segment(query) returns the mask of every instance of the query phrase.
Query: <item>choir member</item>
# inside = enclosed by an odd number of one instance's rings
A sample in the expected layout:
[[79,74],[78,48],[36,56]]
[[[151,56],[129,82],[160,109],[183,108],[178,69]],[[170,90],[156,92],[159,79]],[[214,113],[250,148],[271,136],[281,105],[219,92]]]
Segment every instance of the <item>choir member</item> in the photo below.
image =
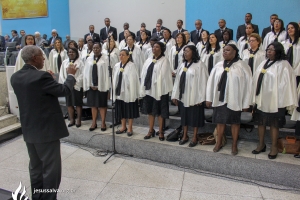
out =
[[205,65],[200,59],[197,49],[194,45],[187,45],[184,49],[183,57],[184,61],[178,69],[178,72],[175,81],[173,89],[171,98],[174,104],[179,106],[181,118],[181,124],[183,127],[183,136],[178,145],[184,145],[189,139],[187,134],[188,126],[193,127],[193,138],[188,147],[194,147],[198,142],[197,134],[198,132],[198,127],[203,127],[205,123],[204,109],[204,105],[206,98],[206,86],[208,77],[208,73]]
[[252,25],[251,23],[246,25],[245,35],[239,38],[238,43],[237,41],[237,46],[239,50],[239,54],[242,59],[243,56],[242,54],[244,50],[249,48],[248,40],[249,40],[250,35],[254,32],[254,28],[253,23]]
[[138,43],[137,44],[140,48],[142,52],[143,60],[144,60],[148,59],[146,57],[146,53],[147,49],[151,48],[151,46],[148,39],[149,39],[149,37],[145,31],[140,31],[140,39]]
[[186,45],[196,45],[194,43],[190,41],[190,35],[188,31],[184,31],[184,34],[186,38]]
[[231,32],[230,30],[232,29],[225,29],[222,33],[222,39],[219,44],[221,45],[219,46],[223,49],[227,44],[232,44],[237,45],[235,41],[229,38],[232,38]]
[[[251,22],[252,18],[252,14],[250,13],[246,13],[245,18],[245,23],[239,26],[238,26],[236,38],[237,40],[241,39],[239,38],[246,35],[245,34],[246,27],[248,24],[252,24]],[[258,25],[253,24],[253,27],[254,31],[252,32],[259,34],[259,30]]]
[[172,72],[168,58],[164,57],[165,45],[160,42],[156,42],[153,46],[153,57],[146,60],[143,66],[141,81],[140,95],[143,99],[142,113],[148,115],[149,123],[149,130],[148,134],[143,139],[149,139],[155,136],[156,131],[152,128],[154,127],[155,116],[158,116],[159,124],[159,138],[162,142],[164,140],[163,125],[163,119],[169,118],[169,92],[171,92],[173,87]]
[[196,46],[197,49],[200,57],[200,59],[203,52],[204,51],[208,41],[209,33],[207,30],[203,30],[201,34],[201,41],[198,42]]
[[253,75],[259,65],[266,59],[265,52],[266,51],[262,50],[259,48],[262,40],[258,34],[256,33],[252,33],[249,37],[249,41],[250,48],[243,51],[243,55],[242,60],[246,62],[250,67],[252,73]]
[[[295,135],[299,136],[300,134],[300,85],[298,85],[297,92],[298,103],[297,105],[292,112],[291,120],[296,121]],[[294,155],[295,158],[300,158],[300,151],[298,154]]]
[[219,42],[215,34],[213,33],[209,35],[209,40],[204,51],[202,53],[201,58],[202,62],[204,62],[210,75],[211,71],[213,68],[218,62],[223,60],[222,52],[223,54],[223,52],[221,48],[220,47]]
[[119,50],[120,50],[124,49],[127,45],[126,41],[128,36],[131,35],[129,30],[124,30],[124,36],[125,38],[124,39],[120,41],[119,46]]
[[[84,65],[80,58],[79,57],[79,53],[77,49],[69,46],[68,51],[68,55],[69,59],[65,59],[62,63],[62,64],[59,77],[59,83],[63,84],[65,82],[68,75],[67,72],[67,68],[70,66],[75,66],[76,70],[77,70],[74,76],[76,80],[76,85],[75,83],[74,87],[71,92],[71,95],[67,96],[66,97],[66,104],[68,108],[68,112],[70,123],[69,121],[68,127],[70,127],[76,125],[77,128],[81,126],[82,107],[83,103],[83,85],[82,81],[83,77],[82,73]],[[75,112],[74,107],[76,107],[77,117],[75,123]]]
[[174,77],[176,74],[177,68],[182,64],[183,50],[184,47],[186,43],[186,38],[184,34],[185,33],[178,33],[176,37],[176,44],[172,47],[170,52],[169,55],[170,66],[173,71],[172,73]]
[[284,27],[284,23],[283,20],[279,19],[278,19],[276,20],[275,20],[273,28],[272,26],[272,31],[267,34],[264,39],[263,44],[263,50],[266,50],[267,46],[273,42],[283,42],[285,40],[286,36],[286,32]]
[[[103,45],[102,55],[103,54],[107,56],[111,56],[109,57],[110,61],[110,66],[114,67],[117,62],[118,64],[119,60],[119,56],[120,52],[117,46],[117,44],[113,37],[114,36],[110,36],[110,40],[107,40],[106,45]],[[109,45],[108,42],[108,41],[110,41]]]
[[152,49],[155,42],[158,42],[158,39],[156,38],[151,38],[149,42],[150,44],[150,48],[147,49],[145,55],[145,60],[149,59],[147,58],[152,58],[153,56],[153,54]]
[[79,55],[81,59],[82,50],[83,52],[84,42],[83,38],[79,38],[78,41],[78,50],[80,54]]
[[221,43],[224,40],[223,35],[225,31],[228,31],[230,35],[229,39],[228,40],[228,41],[233,40],[233,30],[229,28],[226,27],[226,20],[224,19],[220,19],[218,23],[219,27],[220,28],[214,31],[216,32],[214,32]]
[[162,29],[162,25],[159,23],[157,23],[156,26],[156,31],[154,32],[153,33],[151,37],[154,38],[158,38],[156,39],[161,40],[163,37],[163,33],[161,32],[165,29]]
[[278,19],[278,15],[276,14],[272,14],[270,17],[270,26],[267,27],[263,29],[262,34],[262,41],[263,41],[265,37],[268,33],[272,31],[272,27],[274,26],[275,19],[276,20]]
[[[114,89],[113,100],[115,104],[116,121],[119,122],[121,121],[122,127],[120,130],[116,131],[116,134],[119,134],[127,132],[127,136],[132,136],[133,132],[132,126],[134,118],[139,118],[139,107],[138,102],[140,85],[139,82],[139,75],[135,65],[132,61],[128,50],[124,49],[120,51],[120,62],[115,65],[113,69],[113,85]],[[128,119],[128,128],[127,130],[126,123],[126,119]]]
[[287,26],[287,33],[286,40],[283,42],[282,42],[285,49],[285,53],[287,54],[287,60],[290,64],[294,70],[296,76],[297,82],[297,87],[300,81],[300,50],[299,29],[299,25],[295,22],[290,22]]
[[83,49],[81,50],[85,50],[88,49],[88,43],[87,45],[88,40],[92,40],[93,42],[92,36],[88,35],[86,38],[85,43],[83,46]]
[[238,136],[240,128],[241,110],[245,111],[248,109],[251,102],[252,80],[251,70],[250,69],[245,62],[240,60],[237,47],[233,44],[229,44],[224,47],[223,55],[224,61],[216,64],[212,70],[207,83],[206,102],[207,107],[213,107],[213,113],[212,122],[217,124],[217,142],[213,150],[214,152],[218,152],[222,147],[222,139],[226,125],[227,124],[231,124],[231,129],[233,141],[231,154],[235,156],[238,152],[237,145]]
[[78,50],[78,46],[76,42],[74,40],[70,40],[68,44],[68,49],[67,50],[70,48],[74,48]]
[[67,51],[64,48],[60,39],[56,38],[54,42],[54,49],[52,49],[49,55],[49,70],[53,72],[54,73],[59,73],[60,71],[61,66],[62,62],[66,59],[68,59]]
[[166,28],[166,29],[163,30],[163,39],[160,40],[161,43],[162,41],[165,45],[166,47],[165,54],[165,58],[166,56],[169,60],[169,54],[171,50],[171,49],[176,43],[175,39],[173,37],[172,39],[171,32],[170,30]]
[[177,20],[176,26],[177,24],[177,30],[173,31],[172,35],[173,36],[171,37],[175,39],[177,34],[182,32],[187,31],[181,27],[183,26],[183,21],[181,20]]
[[198,18],[195,22],[195,27],[196,29],[190,32],[191,38],[191,40],[195,45],[202,40],[202,31],[203,33],[204,29],[202,29],[202,21],[199,19]]
[[81,55],[81,59],[85,65],[86,60],[90,57],[93,57],[94,53],[93,48],[94,43],[92,39],[89,39],[87,42],[87,49],[83,50],[82,51]]
[[108,66],[108,60],[106,55],[101,54],[101,49],[102,47],[100,43],[95,43],[93,46],[93,52],[94,52],[93,56],[89,56],[86,61],[85,66],[83,72],[83,90],[87,92],[87,106],[91,107],[92,113],[92,124],[89,130],[92,131],[97,128],[97,122],[98,108],[100,113],[102,125],[101,126],[101,131],[106,131],[106,125],[105,120],[106,118],[107,108],[108,92],[110,88],[110,82]]
[[141,50],[139,46],[135,44],[135,40],[134,36],[130,35],[129,37],[128,35],[126,42],[127,40],[127,47],[123,48],[129,51],[130,57],[133,62],[134,63],[136,68],[138,73],[140,78],[140,74],[141,74],[144,61],[143,55]]
[[[23,68],[23,67],[25,63],[21,56],[22,48],[19,52],[16,60],[14,72],[18,71]],[[25,38],[25,46],[28,45],[36,45],[34,36],[32,35],[26,35]],[[44,65],[42,69],[41,70],[45,71],[49,69],[49,65],[47,57],[42,49],[44,60]]]

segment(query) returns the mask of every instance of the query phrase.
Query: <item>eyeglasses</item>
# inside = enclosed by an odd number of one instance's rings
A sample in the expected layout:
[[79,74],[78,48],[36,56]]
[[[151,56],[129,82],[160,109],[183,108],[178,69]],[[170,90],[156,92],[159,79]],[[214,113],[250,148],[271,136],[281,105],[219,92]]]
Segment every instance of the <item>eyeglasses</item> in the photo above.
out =
[[250,40],[248,41],[249,43],[254,42],[258,40]]

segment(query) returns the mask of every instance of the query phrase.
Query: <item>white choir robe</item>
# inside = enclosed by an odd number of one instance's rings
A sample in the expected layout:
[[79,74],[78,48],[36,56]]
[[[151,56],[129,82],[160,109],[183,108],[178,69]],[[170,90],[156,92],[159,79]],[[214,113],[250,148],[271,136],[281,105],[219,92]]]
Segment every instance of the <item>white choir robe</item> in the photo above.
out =
[[[132,59],[137,69],[139,76],[140,77],[142,70],[142,69],[144,62],[144,58],[141,50],[139,46],[134,44],[134,49],[132,53]],[[128,46],[123,49],[125,49],[129,51],[129,47]]]
[[126,64],[122,76],[122,80],[120,94],[118,97],[116,94],[116,89],[118,84],[120,71],[120,62],[116,64],[113,68],[113,84],[114,90],[113,88],[114,93],[114,97],[113,101],[117,100],[116,99],[124,101],[126,103],[135,102],[137,98],[138,99],[140,95],[139,96],[140,85],[138,72],[134,63],[130,61]]
[[88,49],[87,43],[86,45],[85,43],[82,49],[82,51]]
[[[277,36],[276,34],[275,36],[273,32],[269,32],[265,37],[263,41],[263,50],[266,50],[269,44],[271,44],[273,41],[274,43],[274,41]],[[286,31],[283,30],[279,35],[278,38],[278,42],[280,42],[280,43],[284,41],[285,41],[286,37]]]
[[[98,90],[101,92],[107,92],[110,88],[110,79],[108,67],[108,59],[106,55],[102,55],[100,59],[99,59],[97,63],[98,81]],[[91,88],[89,87],[93,87],[92,78],[92,73],[94,61],[94,58],[90,56],[90,57],[87,58],[83,71],[83,90],[85,91],[87,91]]]
[[[108,49],[108,42],[105,42],[102,46],[102,51],[104,49]],[[119,44],[116,40],[115,43],[115,48],[119,48]]]
[[244,46],[245,48],[246,43],[248,44],[248,48],[250,48],[250,44],[248,43],[248,39],[250,38],[243,39],[248,36],[243,36],[241,37],[240,37],[237,43],[237,47],[239,50],[239,55],[241,59],[243,56]]
[[191,45],[195,46],[195,44],[193,42],[189,41],[186,45],[186,46]]
[[[16,60],[14,72],[18,71],[23,68],[23,67],[25,63],[21,56],[22,48],[19,52]],[[48,59],[43,50],[41,48],[42,54],[43,52],[44,61],[44,65],[42,69],[40,70],[45,71],[49,70],[49,64]]]
[[94,57],[94,52],[87,49],[83,50],[82,49],[81,55],[81,59],[84,64],[85,64],[85,63],[87,59],[88,52],[91,52],[89,54],[88,58],[89,57],[93,57],[92,58]]
[[145,58],[145,61],[150,58],[152,59],[153,57],[152,47],[151,47],[147,49],[145,55],[144,54]]
[[[182,64],[183,58],[183,51],[185,47],[184,45],[183,47],[178,53],[176,50],[176,45],[175,45],[173,46],[172,47],[169,53],[169,58],[170,66],[172,70],[172,72],[176,74],[177,70],[180,66]],[[175,61],[176,51],[178,54],[178,65],[176,70],[175,68]]]
[[[119,62],[119,56],[120,52],[119,49],[115,48],[114,48],[112,52],[110,54],[110,65],[112,68],[116,65],[115,64]],[[102,54],[106,55],[108,58],[108,51],[107,49],[103,49],[102,52]]]
[[[58,52],[54,49],[52,49],[49,55],[49,70],[50,70],[54,73],[59,73],[57,63],[58,56]],[[61,58],[62,63],[65,59],[68,59],[67,51],[64,48],[64,50],[60,52]]]
[[267,60],[261,63],[257,68],[254,75],[253,80],[252,103],[257,105],[257,109],[261,110],[261,111],[269,113],[273,113],[278,112],[278,108],[291,107],[287,109],[290,110],[294,107],[297,107],[298,103],[296,87],[296,78],[293,70],[287,60],[276,61],[273,65],[266,69],[261,86],[260,94],[256,96],[257,82],[260,74],[263,67],[267,61]]
[[179,98],[180,90],[180,78],[183,72],[184,66],[185,68],[185,63],[182,63],[180,67],[178,69],[177,74],[174,85],[171,99],[176,99],[182,102],[184,106],[185,107],[189,107],[204,102],[206,99],[206,89],[207,81],[209,76],[207,70],[207,68],[203,62],[199,60],[197,63],[193,63],[188,69],[186,72],[185,89],[184,94],[183,92],[181,101]]
[[[300,76],[300,41],[299,39],[298,43],[294,44],[293,47],[293,60],[292,67],[294,70],[296,76]],[[282,43],[284,47],[286,55],[287,54],[289,47],[290,49],[290,44],[291,44],[289,40],[286,40],[283,42]]]
[[[213,57],[213,66],[215,66],[218,62],[223,61],[223,52],[221,48],[218,52],[214,52]],[[209,58],[211,54],[209,52],[207,55],[206,48],[202,51],[202,55],[200,56],[202,63],[203,61],[206,67],[207,67],[207,72],[208,70]]]
[[[233,44],[238,47],[237,44],[234,40],[230,40],[227,44]],[[225,46],[226,45],[222,42],[224,41],[220,42],[219,43],[219,44],[222,49],[223,50]]]
[[[164,43],[166,47],[165,53],[164,51],[165,57],[167,57],[169,60],[169,56],[171,49],[176,43],[175,39],[172,38],[171,37],[167,43],[163,40],[165,39],[161,39],[160,42]],[[171,62],[170,59],[169,62]]]
[[[75,66],[76,64],[76,68],[77,70],[74,76],[75,76],[76,82],[74,86],[74,89],[78,91],[80,91],[83,86],[83,71],[84,65],[80,58],[78,58],[74,63]],[[67,59],[63,61],[62,64],[59,76],[59,83],[63,84],[65,82],[68,75],[67,72],[67,68],[68,68],[70,63],[69,60],[70,59]]]
[[200,59],[201,58],[201,54],[202,55],[206,48],[204,47],[206,47],[206,43],[202,43],[202,41],[201,41],[197,43],[196,47],[198,51]]
[[120,49],[118,50],[121,50],[125,48],[127,46],[126,43],[125,39],[123,39],[120,43],[118,48]]
[[[300,111],[299,113],[296,109],[297,106],[298,108],[298,105],[295,107],[294,108],[291,112],[292,113],[291,120],[296,121],[300,121]],[[300,85],[299,83],[297,90],[297,96],[299,102],[300,94]]]
[[146,53],[147,49],[151,48],[151,44],[149,42],[145,43],[144,44],[143,46],[141,42],[139,42],[136,44],[140,47],[142,46],[142,49],[140,48],[141,49],[142,55],[144,62],[147,58],[147,54]]
[[141,78],[140,93],[140,97],[144,97],[144,96],[148,95],[159,101],[160,101],[160,97],[167,94],[172,91],[173,86],[172,73],[172,72],[169,61],[166,57],[162,56],[159,60],[158,59],[154,65],[154,67],[152,77],[151,89],[149,90],[145,90],[145,88],[144,83],[147,72],[149,66],[152,62],[152,58],[147,59],[144,64],[143,66]]
[[207,83],[206,97],[206,101],[212,102],[212,107],[216,107],[221,106],[227,103],[228,108],[234,111],[242,111],[242,109],[248,109],[251,103],[252,83],[252,76],[250,68],[244,61],[239,60],[231,65],[227,74],[227,79],[224,97],[224,102],[219,101],[220,90],[218,92],[218,85],[224,70],[223,63],[224,61],[217,63],[212,70]]
[[[266,60],[266,58],[265,51],[261,50],[258,50],[254,56],[253,61],[253,76],[257,68],[262,62]],[[250,57],[250,51],[249,49],[245,49],[243,52],[243,57],[241,58],[247,65]]]

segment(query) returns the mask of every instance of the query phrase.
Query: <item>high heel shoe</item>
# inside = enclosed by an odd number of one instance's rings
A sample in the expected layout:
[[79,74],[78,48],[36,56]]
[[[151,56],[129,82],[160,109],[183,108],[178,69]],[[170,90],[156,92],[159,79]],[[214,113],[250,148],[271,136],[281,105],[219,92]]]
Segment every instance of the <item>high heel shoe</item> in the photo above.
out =
[[189,138],[188,138],[184,140],[180,140],[179,142],[179,145],[183,145],[189,141]]
[[[159,135],[159,140],[162,141],[164,141],[165,140],[164,133],[162,133],[163,135],[161,138]],[[160,134],[160,133],[159,132],[159,134]]]
[[77,129],[78,128],[81,127],[81,124],[76,124]]
[[117,129],[116,134],[120,134],[125,133],[127,132],[127,128],[126,128],[122,131],[118,130]]
[[266,146],[265,144],[264,148],[259,151],[255,150],[252,151],[252,154],[258,154],[262,152],[265,152],[266,150]]
[[213,152],[219,152],[222,148],[224,146],[220,146],[219,148],[214,147]]
[[101,126],[101,131],[106,131],[107,128],[105,123],[105,128],[102,128]]
[[75,125],[75,123],[71,123],[73,124],[69,123],[68,126],[69,127],[71,127]]
[[268,158],[271,159],[276,159],[277,155],[276,153],[276,155],[272,155],[268,154]]
[[155,137],[155,132],[156,132],[153,128],[152,132],[148,132],[148,134],[151,133],[151,135],[147,135],[143,138],[146,139],[150,139],[151,137]]
[[90,131],[94,131],[97,127],[97,123],[94,128],[90,127],[89,130]]

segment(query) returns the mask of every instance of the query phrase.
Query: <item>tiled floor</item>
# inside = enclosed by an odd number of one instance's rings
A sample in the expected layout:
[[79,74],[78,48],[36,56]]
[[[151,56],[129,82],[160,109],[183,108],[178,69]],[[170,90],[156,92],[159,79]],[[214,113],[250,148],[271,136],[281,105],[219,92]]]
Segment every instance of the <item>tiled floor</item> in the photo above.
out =
[[[58,200],[76,199],[85,200],[113,200],[117,199],[124,200],[129,200],[133,199],[142,200],[146,199],[153,200],[160,199],[165,200],[212,199],[235,199],[239,200],[248,199],[276,199],[293,200],[300,199],[300,192],[292,191],[287,188],[275,189],[226,178],[219,177],[202,173],[198,173],[171,165],[167,165],[144,160],[119,156],[114,156],[105,164],[102,162],[108,157],[96,157],[91,154],[96,150],[76,146],[66,143],[61,143],[61,150],[63,166],[62,178],[60,190],[74,190],[71,192],[58,193]],[[0,188],[11,191],[15,191],[21,181],[26,187],[27,195],[30,195],[30,183],[28,171],[28,164],[29,160],[25,144],[21,136],[0,145]],[[265,184],[265,186],[276,187],[274,186]],[[199,144],[198,148],[202,148]]]

